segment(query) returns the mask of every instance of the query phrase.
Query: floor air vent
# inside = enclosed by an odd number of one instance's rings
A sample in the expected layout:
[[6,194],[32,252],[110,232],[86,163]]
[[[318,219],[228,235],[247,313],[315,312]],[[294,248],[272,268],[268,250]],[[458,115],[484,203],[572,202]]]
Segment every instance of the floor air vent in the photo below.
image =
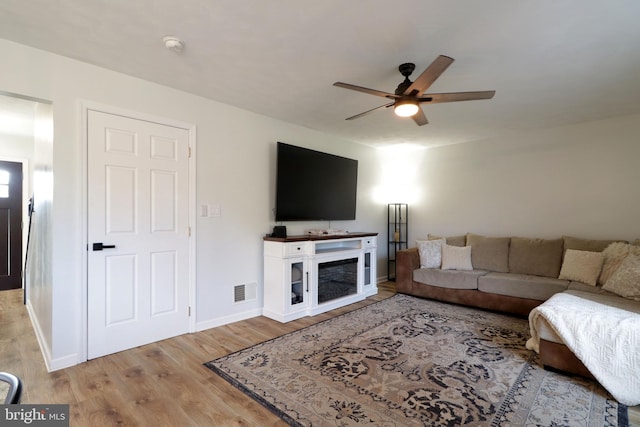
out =
[[247,284],[243,284],[234,286],[234,303],[237,303],[251,300],[255,300],[257,295],[256,296],[257,283],[249,283]]

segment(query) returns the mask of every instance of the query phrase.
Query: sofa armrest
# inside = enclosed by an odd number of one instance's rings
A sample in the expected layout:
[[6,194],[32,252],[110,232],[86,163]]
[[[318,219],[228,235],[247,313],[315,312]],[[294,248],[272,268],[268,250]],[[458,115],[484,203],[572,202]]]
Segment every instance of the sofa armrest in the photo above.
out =
[[413,271],[420,268],[420,260],[418,250],[417,248],[408,248],[410,249],[401,250],[396,253],[396,291],[403,293],[412,293]]

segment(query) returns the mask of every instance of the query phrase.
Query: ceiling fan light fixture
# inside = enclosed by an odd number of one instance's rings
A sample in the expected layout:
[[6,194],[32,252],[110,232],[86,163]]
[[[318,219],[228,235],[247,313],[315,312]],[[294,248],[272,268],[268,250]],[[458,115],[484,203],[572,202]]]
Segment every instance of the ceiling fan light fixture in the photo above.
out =
[[394,111],[397,116],[402,117],[410,117],[414,115],[418,112],[419,108],[417,102],[410,100],[403,100],[397,102],[394,106]]

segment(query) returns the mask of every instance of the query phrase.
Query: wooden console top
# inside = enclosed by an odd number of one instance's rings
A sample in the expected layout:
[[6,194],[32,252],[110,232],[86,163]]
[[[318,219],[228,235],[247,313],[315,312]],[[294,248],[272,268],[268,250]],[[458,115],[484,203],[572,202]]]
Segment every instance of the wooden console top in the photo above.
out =
[[285,242],[312,241],[325,240],[368,237],[372,236],[376,236],[379,234],[376,232],[350,232],[346,234],[334,235],[310,235],[312,234],[281,237],[276,237],[266,236],[262,239],[266,241]]

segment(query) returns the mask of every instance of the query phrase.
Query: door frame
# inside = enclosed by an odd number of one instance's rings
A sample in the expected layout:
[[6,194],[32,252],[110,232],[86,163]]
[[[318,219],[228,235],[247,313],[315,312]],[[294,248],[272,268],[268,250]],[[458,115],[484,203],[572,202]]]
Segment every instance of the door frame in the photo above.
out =
[[190,231],[189,248],[189,265],[188,269],[189,279],[189,305],[190,309],[189,326],[189,333],[196,332],[196,306],[195,302],[196,290],[196,228],[197,224],[196,207],[196,125],[164,117],[129,110],[88,100],[79,100],[81,131],[82,199],[82,241],[86,249],[82,249],[82,272],[81,301],[82,307],[79,325],[79,340],[77,349],[80,349],[78,364],[88,360],[88,220],[89,213],[88,200],[88,112],[91,110],[114,115],[180,128],[188,131],[189,138],[190,155],[188,161],[189,170],[188,183],[189,188],[188,201],[188,219]]

